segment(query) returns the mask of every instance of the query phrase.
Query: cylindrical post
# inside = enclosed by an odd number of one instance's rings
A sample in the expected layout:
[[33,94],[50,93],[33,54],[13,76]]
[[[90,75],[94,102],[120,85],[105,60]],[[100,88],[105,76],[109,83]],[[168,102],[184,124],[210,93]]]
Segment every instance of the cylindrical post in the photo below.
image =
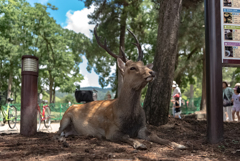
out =
[[24,55],[22,58],[22,80],[21,101],[21,113],[20,130],[20,134],[27,136],[30,136],[35,134],[37,129],[37,112],[38,92],[37,87],[38,79],[38,66],[39,66],[37,57],[29,55]]
[[205,29],[206,33],[205,37],[206,41],[205,40],[206,48],[206,86],[207,90],[206,94],[207,116],[207,138],[210,143],[217,143],[222,140],[223,136],[223,110],[222,87],[222,62],[221,39],[221,23],[220,0],[205,0]]

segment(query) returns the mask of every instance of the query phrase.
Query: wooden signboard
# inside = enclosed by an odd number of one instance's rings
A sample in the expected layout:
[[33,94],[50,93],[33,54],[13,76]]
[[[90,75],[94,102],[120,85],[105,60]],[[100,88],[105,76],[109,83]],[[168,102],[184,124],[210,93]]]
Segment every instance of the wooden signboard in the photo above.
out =
[[221,0],[221,29],[222,33],[221,35],[221,39],[222,45],[221,43],[222,49],[222,60],[223,66],[240,66],[240,0]]

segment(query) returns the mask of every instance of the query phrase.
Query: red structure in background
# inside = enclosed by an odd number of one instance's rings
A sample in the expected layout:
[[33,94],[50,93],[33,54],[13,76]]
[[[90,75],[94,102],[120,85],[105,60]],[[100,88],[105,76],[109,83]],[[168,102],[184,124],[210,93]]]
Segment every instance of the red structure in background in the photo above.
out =
[[38,88],[37,84],[38,82],[38,73],[39,67],[38,58],[34,56],[29,55],[26,55],[22,56],[22,80],[21,101],[21,113],[20,130],[20,134],[27,136],[30,136],[35,134],[37,130],[37,110],[38,92],[37,94]]

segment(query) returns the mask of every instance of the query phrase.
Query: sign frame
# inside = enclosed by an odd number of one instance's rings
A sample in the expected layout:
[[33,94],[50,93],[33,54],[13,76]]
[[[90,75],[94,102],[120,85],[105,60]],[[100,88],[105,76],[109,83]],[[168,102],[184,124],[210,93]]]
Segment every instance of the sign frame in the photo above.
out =
[[[225,40],[225,26],[230,26],[237,27],[235,26],[239,27],[239,33],[240,31],[240,21],[238,24],[234,23],[224,23],[224,11],[228,11],[231,13],[238,13],[239,15],[239,20],[240,18],[240,6],[238,7],[237,7],[224,6],[224,0],[220,0],[220,6],[221,16],[220,14],[221,20],[221,36],[222,58],[222,66],[225,67],[240,67],[240,33],[239,36],[239,40],[230,40]],[[225,49],[226,43],[229,44],[230,52],[228,49],[228,53],[233,56],[235,55],[234,52],[234,50],[239,48],[239,58],[230,57],[228,58],[225,57]],[[232,29],[232,39],[233,39],[233,32],[237,29]],[[239,43],[239,45],[238,46],[234,46],[235,43]],[[232,1],[231,3],[231,6],[233,5]],[[232,18],[233,20],[233,15]],[[231,51],[232,49],[232,53]],[[230,12],[231,11],[233,12]]]

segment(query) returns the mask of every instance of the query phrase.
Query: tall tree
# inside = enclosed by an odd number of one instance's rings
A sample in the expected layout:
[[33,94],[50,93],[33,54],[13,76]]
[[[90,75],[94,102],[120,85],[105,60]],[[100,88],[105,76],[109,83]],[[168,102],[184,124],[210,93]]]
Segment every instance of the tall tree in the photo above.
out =
[[[93,13],[89,15],[91,22],[89,23],[93,24],[100,23],[98,31],[99,35],[101,35],[105,37],[107,41],[107,45],[110,49],[112,51],[117,55],[121,57],[123,56],[121,50],[121,46],[124,52],[127,46],[126,39],[126,31],[127,27],[129,28],[133,27],[133,31],[138,37],[140,42],[141,38],[140,35],[144,35],[146,31],[146,25],[145,21],[148,17],[148,13],[144,16],[141,11],[143,11],[142,1],[112,0],[108,1],[104,1],[86,0],[84,4],[88,7],[94,4],[95,8]],[[99,82],[102,87],[106,86],[110,83],[113,83],[115,76],[117,81],[114,82],[117,84],[117,93],[119,93],[122,85],[122,75],[118,72],[112,76],[109,77],[110,69],[109,65],[114,65],[116,61],[115,58],[112,58],[103,51],[100,51],[96,44],[95,40],[94,38],[91,46],[86,52],[86,56],[89,62],[88,70],[94,67],[95,72],[100,75]],[[129,59],[134,49],[133,46],[129,47],[127,53]],[[145,7],[146,10],[149,6]],[[138,14],[141,13],[141,16]],[[91,54],[94,53],[94,56]],[[132,40],[132,38],[128,40]]]
[[157,46],[156,53],[154,59],[154,65],[153,70],[157,72],[156,79],[151,83],[149,85],[144,103],[144,108],[147,117],[147,121],[151,124],[155,125],[159,125],[167,123],[168,117],[171,93],[171,87],[174,75],[175,61],[177,53],[178,31],[179,24],[180,20],[180,14],[182,6],[182,0],[178,0],[164,1],[160,1],[159,18],[159,22],[157,42]]
[[78,34],[63,28],[59,25],[56,22],[47,11],[47,8],[54,10],[58,9],[57,8],[48,3],[47,6],[37,3],[36,2],[34,8],[24,0],[0,0],[0,68],[0,76],[1,80],[7,80],[0,82],[0,90],[3,91],[8,90],[8,96],[10,96],[10,92],[14,90],[16,99],[17,97],[16,92],[20,95],[21,75],[21,59],[22,55],[36,55],[39,59],[39,64],[40,68],[39,73],[39,84],[38,88],[43,88],[43,86],[49,86],[50,102],[55,102],[55,92],[58,87],[60,87],[62,91],[72,92],[74,88],[73,82],[77,81],[81,81],[83,78],[80,73],[79,65],[82,61],[81,56],[84,52],[84,42],[86,41],[86,37],[82,34]]
[[[32,42],[30,41],[32,37],[31,32],[27,29],[29,25],[27,17],[25,11],[29,10],[30,6],[28,3],[23,0],[19,0],[15,1],[11,0],[5,1],[7,0],[0,0],[0,16],[1,14],[0,21],[0,37],[4,38],[0,43],[1,48],[2,52],[1,61],[1,67],[4,67],[5,72],[7,79],[3,79],[1,80],[7,80],[7,97],[10,97],[12,92],[13,84],[20,81],[14,81],[14,79],[20,79],[16,75],[18,74],[20,66],[20,58],[23,53],[28,53],[32,51],[30,47]],[[5,73],[1,71],[1,78]],[[7,41],[7,45],[2,44]],[[2,85],[6,83],[3,81]],[[14,86],[15,90],[18,88]]]
[[202,78],[203,55],[204,37],[205,30],[204,25],[204,7],[203,3],[199,3],[198,5],[195,5],[191,7],[185,8],[183,8],[183,12],[181,14],[181,20],[179,28],[179,29],[178,52],[176,62],[176,66],[175,64],[176,70],[174,76],[174,81],[175,79],[178,84],[178,85],[182,87],[186,87],[188,83],[193,84],[194,84],[194,80],[193,77],[195,76],[199,76],[197,77]]

